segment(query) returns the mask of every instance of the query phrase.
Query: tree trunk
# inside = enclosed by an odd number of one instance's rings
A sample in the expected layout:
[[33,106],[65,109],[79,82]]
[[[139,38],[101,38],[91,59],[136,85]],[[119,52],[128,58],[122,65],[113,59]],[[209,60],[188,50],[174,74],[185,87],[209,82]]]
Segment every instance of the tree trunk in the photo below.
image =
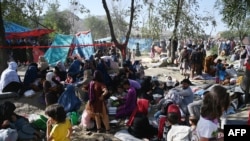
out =
[[175,18],[174,28],[172,37],[171,38],[171,62],[174,63],[175,57],[175,52],[177,47],[176,46],[176,42],[178,42],[177,35],[177,31],[180,19],[181,11],[183,5],[183,1],[185,0],[178,0],[177,5],[176,13]]
[[129,27],[127,33],[125,37],[125,42],[123,43],[119,43],[117,40],[115,35],[113,26],[109,10],[107,5],[106,0],[102,0],[103,6],[106,13],[107,19],[108,19],[108,23],[110,28],[110,32],[112,40],[117,48],[121,51],[122,55],[122,60],[125,60],[126,58],[126,52],[127,46],[131,32],[132,27],[133,23],[135,9],[134,2],[136,0],[131,0],[130,11],[130,16]]
[[0,1],[0,75],[3,71],[3,70],[7,68],[7,64],[8,58],[7,50],[6,48],[2,48],[4,47],[6,42],[5,41],[5,31],[3,22],[2,13],[2,6]]

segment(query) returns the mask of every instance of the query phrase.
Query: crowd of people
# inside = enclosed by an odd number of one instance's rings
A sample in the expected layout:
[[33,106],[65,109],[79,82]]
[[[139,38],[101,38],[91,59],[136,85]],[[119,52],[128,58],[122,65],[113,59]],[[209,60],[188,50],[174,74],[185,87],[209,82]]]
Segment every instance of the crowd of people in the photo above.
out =
[[[40,56],[38,62],[29,63],[23,81],[18,77],[17,70],[18,65],[16,61],[12,61],[8,63],[8,68],[2,73],[0,82],[0,92],[14,92],[23,97],[27,91],[31,90],[36,92],[43,91],[38,101],[46,106],[45,113],[48,118],[46,129],[46,134],[47,140],[69,140],[72,132],[72,122],[66,118],[66,114],[74,111],[82,113],[81,123],[87,130],[99,133],[110,133],[110,118],[125,122],[128,133],[137,138],[143,139],[170,140],[174,141],[185,140],[200,140],[204,141],[214,139],[223,139],[220,123],[220,118],[225,110],[229,107],[230,97],[225,88],[219,85],[212,87],[210,91],[204,92],[204,96],[201,101],[200,116],[196,115],[192,106],[189,105],[194,102],[194,94],[191,88],[192,83],[187,77],[181,81],[174,81],[170,75],[166,82],[162,82],[150,76],[145,76],[144,68],[140,61],[135,60],[131,61],[131,56],[125,62],[119,62],[119,54],[113,45],[109,50],[105,51],[99,50],[88,59],[84,59],[75,57],[68,68],[64,66],[63,62],[58,61],[55,66],[51,67],[43,56]],[[206,56],[206,53],[202,46],[198,46],[187,45],[181,50],[179,58],[181,74],[186,75],[189,65],[191,69],[191,78],[194,78],[194,71],[198,75],[204,72],[214,76],[221,75],[217,68],[223,68],[222,61],[218,60],[215,62],[217,55]],[[23,117],[14,113],[15,106],[12,110],[1,112],[1,129],[13,128],[19,131],[19,129],[13,127],[11,123],[16,123],[17,119],[23,119]],[[154,113],[155,123],[149,122],[149,114],[154,107],[157,107],[158,111]],[[33,128],[34,130],[30,138],[39,138],[40,134]],[[113,74],[110,73],[114,66],[120,66],[117,64],[122,64],[122,68],[116,67],[117,71]],[[110,107],[115,107],[115,112],[111,115],[109,111]],[[84,109],[79,112],[81,105],[85,105]],[[21,137],[17,131],[17,138]],[[112,99],[113,95],[117,99]],[[6,112],[9,114],[2,116]],[[16,116],[14,120],[12,116]]]

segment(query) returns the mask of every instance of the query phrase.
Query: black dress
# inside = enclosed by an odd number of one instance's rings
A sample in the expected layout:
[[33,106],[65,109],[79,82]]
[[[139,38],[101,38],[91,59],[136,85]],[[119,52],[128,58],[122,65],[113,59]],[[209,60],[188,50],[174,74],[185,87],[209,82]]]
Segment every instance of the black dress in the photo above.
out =
[[147,139],[154,137],[152,136],[157,135],[158,130],[151,125],[150,126],[148,118],[147,116],[143,114],[137,113],[134,118],[134,120],[132,124],[128,129],[128,132],[132,135],[138,138],[149,138]]

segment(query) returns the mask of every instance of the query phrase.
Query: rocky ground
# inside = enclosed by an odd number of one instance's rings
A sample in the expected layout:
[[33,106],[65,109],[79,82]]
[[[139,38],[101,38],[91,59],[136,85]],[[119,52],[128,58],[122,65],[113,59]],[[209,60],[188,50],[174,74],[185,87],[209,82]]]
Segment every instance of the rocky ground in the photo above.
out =
[[[146,56],[141,56],[143,57],[135,58],[142,61],[144,66],[147,66],[147,69],[145,71],[146,75],[151,76],[158,76],[159,80],[165,81],[166,80],[166,76],[171,76],[176,79],[180,81],[185,77],[181,75],[180,74],[177,67],[176,66],[160,67],[154,67],[158,64],[156,63],[151,63],[152,59]],[[72,137],[72,141],[93,141],[119,141],[113,135],[115,132],[123,128],[126,128],[122,122],[117,126],[112,126],[111,130],[112,129],[110,134],[100,133],[90,133],[86,131],[79,126],[74,126],[74,131]],[[24,97],[17,99],[14,98],[10,99],[6,99],[14,102],[17,108],[16,113],[23,115],[27,115],[36,113],[37,114],[44,114],[44,112],[45,106],[39,103],[38,100],[40,93],[38,93],[34,96],[29,98]],[[229,116],[229,120],[231,120],[231,123],[234,124],[240,123],[243,124],[245,123],[248,115],[247,112],[248,109],[244,109],[241,111],[239,111],[235,114]],[[192,82],[197,85],[201,85],[207,83],[213,83],[213,81],[196,80]],[[18,71],[21,76],[23,76],[24,75],[25,67],[20,67],[19,71]],[[153,61],[156,62],[158,61]]]

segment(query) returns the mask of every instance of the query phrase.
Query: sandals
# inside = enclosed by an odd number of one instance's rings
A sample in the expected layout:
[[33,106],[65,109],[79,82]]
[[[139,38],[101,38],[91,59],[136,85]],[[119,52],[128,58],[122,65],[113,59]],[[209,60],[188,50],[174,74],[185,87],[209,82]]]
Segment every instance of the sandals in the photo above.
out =
[[110,134],[110,129],[108,130],[106,130],[106,134]]
[[101,133],[101,129],[97,129],[97,133]]

